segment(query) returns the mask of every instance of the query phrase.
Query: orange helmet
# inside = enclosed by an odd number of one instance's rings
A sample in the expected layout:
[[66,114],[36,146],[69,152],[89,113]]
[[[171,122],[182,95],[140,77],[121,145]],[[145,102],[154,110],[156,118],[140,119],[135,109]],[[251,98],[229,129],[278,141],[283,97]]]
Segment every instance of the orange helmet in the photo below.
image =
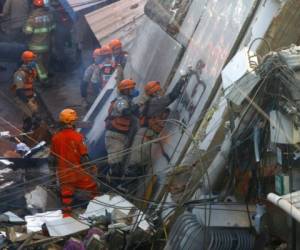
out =
[[33,0],[33,5],[37,7],[43,7],[44,5],[44,0]]
[[118,85],[118,90],[121,91],[128,89],[132,89],[135,88],[136,84],[136,82],[135,82],[131,79],[124,79],[126,80],[122,80]]
[[122,42],[118,39],[114,39],[110,41],[109,45],[112,50],[115,49],[122,48]]
[[63,109],[59,115],[59,118],[60,122],[67,124],[69,124],[77,120],[78,118],[76,111],[72,109],[64,109],[64,111]]
[[100,48],[99,52],[99,56],[112,55],[112,50],[108,45],[104,45],[104,46]]
[[23,62],[29,62],[35,60],[37,58],[36,54],[31,51],[24,51],[22,54],[21,58]]
[[92,54],[93,58],[99,57],[97,56],[100,56],[101,50],[101,49],[102,48],[96,48],[93,52],[93,56]]
[[148,95],[152,95],[161,90],[160,82],[156,81],[151,81],[147,83],[144,88],[146,94]]

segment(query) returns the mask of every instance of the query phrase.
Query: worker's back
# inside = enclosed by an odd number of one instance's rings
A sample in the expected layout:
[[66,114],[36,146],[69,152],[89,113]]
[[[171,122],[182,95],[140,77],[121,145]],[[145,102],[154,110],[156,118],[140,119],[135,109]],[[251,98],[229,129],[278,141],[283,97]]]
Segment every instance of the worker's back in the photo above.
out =
[[[73,170],[81,168],[80,165],[81,156],[86,155],[88,150],[83,142],[83,136],[72,128],[65,128],[60,131],[53,136],[52,141],[52,146],[51,148],[52,152],[56,157],[58,161],[58,173],[63,175],[67,174],[70,179],[73,171]],[[72,176],[72,178],[76,178],[76,176]]]
[[25,26],[24,29],[25,34],[31,35],[29,44],[29,48],[34,51],[40,52],[44,52],[49,50],[50,42],[50,32],[54,29],[55,25],[53,19],[52,13],[48,11],[44,8],[37,8],[33,10],[32,10]]

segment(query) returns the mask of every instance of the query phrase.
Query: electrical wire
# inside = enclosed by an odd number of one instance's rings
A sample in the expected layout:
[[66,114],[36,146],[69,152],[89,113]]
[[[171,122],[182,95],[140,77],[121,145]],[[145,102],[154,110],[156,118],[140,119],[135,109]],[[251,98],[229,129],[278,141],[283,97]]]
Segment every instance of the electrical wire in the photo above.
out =
[[[27,185],[26,184],[32,183],[40,179],[44,179],[46,177],[44,176],[37,178],[33,180],[31,180],[23,184],[23,182],[21,185]],[[15,187],[21,186],[19,185],[15,185],[12,187],[10,188],[17,188]],[[51,179],[44,182],[45,183],[51,182],[51,181]],[[0,196],[0,198],[3,198],[3,196]],[[1,120],[1,116],[0,118]]]

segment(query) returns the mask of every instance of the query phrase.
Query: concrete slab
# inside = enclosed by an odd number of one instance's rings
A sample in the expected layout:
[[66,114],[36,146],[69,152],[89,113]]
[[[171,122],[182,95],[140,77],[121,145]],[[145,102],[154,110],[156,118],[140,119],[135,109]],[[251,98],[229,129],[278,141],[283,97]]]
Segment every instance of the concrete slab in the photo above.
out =
[[[197,77],[192,77],[189,82],[183,97],[179,103],[175,103],[178,111],[172,113],[172,117],[181,121],[185,124],[188,131],[185,133],[176,126],[169,124],[166,133],[175,134],[165,142],[164,148],[171,158],[171,163],[176,163],[180,155],[188,140],[191,139],[191,134],[200,118],[206,103],[211,95],[217,79],[237,37],[246,19],[251,12],[254,1],[230,0],[224,1],[209,1],[204,12],[200,22],[192,38],[171,84],[170,88],[172,88],[179,78],[179,70],[186,69],[188,65],[195,66],[200,63],[204,63],[205,67],[202,69],[201,80],[208,86],[202,96],[203,89],[197,81]],[[167,164],[165,157],[156,156],[155,167],[159,169]]]
[[191,4],[188,11],[186,16],[181,26],[180,25],[180,30],[176,37],[176,40],[184,46],[186,47],[187,46],[190,39],[195,31],[198,24],[202,17],[204,12],[205,12],[208,1],[206,0],[193,0]]
[[132,78],[139,84],[143,84],[151,80],[155,80],[159,81],[163,84],[166,82],[182,49],[182,46],[161,29],[158,25],[151,21],[148,17],[144,16],[143,24],[140,25],[138,32],[137,38],[134,43],[125,70],[125,75]]

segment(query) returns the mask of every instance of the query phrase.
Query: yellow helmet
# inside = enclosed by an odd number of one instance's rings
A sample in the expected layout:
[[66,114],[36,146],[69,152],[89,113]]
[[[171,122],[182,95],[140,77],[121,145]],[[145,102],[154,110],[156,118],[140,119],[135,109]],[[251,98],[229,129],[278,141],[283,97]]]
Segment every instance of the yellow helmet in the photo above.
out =
[[78,118],[76,111],[72,109],[65,109],[60,112],[59,117],[60,122],[67,124],[69,124],[77,120]]

